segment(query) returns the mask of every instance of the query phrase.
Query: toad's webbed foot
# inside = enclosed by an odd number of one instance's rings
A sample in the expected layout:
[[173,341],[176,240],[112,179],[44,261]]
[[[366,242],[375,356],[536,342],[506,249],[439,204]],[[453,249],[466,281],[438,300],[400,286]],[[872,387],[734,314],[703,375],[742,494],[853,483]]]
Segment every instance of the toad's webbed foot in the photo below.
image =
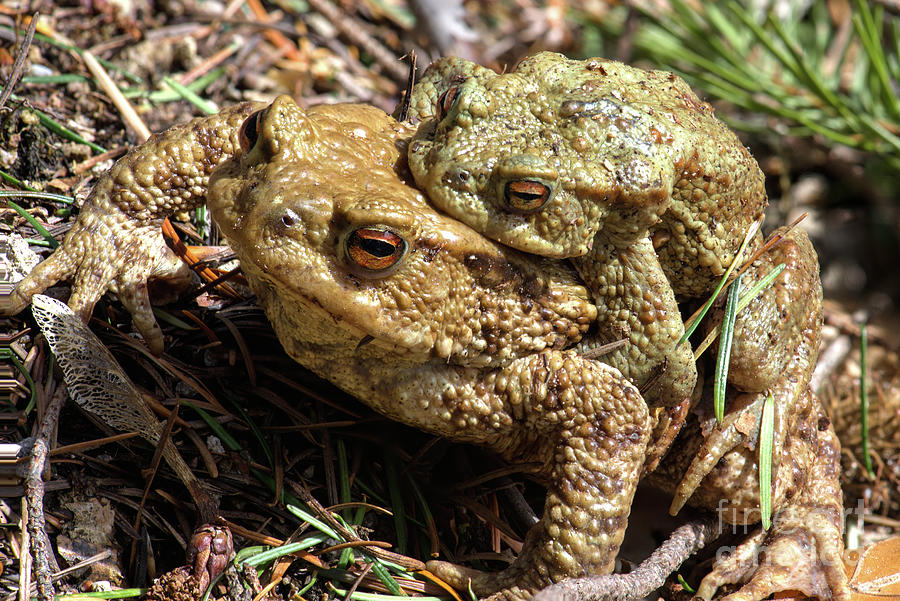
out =
[[711,573],[704,578],[697,592],[697,596],[709,600],[722,585],[745,583],[739,590],[722,598],[722,601],[761,601],[778,592],[797,590],[808,596],[823,599],[847,599],[838,592],[846,583],[840,552],[828,544],[834,529],[832,525],[827,534],[818,529],[821,525],[814,520],[804,520],[804,530],[782,533],[781,530],[793,530],[792,526],[785,527],[776,523],[773,532],[767,533],[760,531],[737,547],[731,554],[719,560]]
[[820,412],[818,422],[818,442],[815,459],[809,471],[807,483],[799,497],[777,513],[769,531],[760,530],[740,545],[729,555],[718,560],[712,572],[704,578],[697,592],[702,599],[711,599],[719,587],[728,584],[744,584],[739,590],[725,597],[723,601],[760,601],[777,592],[797,590],[808,596],[845,601],[850,598],[842,558],[842,531],[843,517],[839,484],[839,444],[826,418]]
[[[730,400],[729,409],[721,425],[716,425],[714,418],[709,418],[702,423],[702,428],[705,432],[701,444],[684,473],[674,492],[669,514],[676,515],[692,496],[704,480],[720,462],[724,456],[742,446],[757,448],[761,416],[766,398],[766,394],[748,395],[744,394]],[[780,457],[785,427],[775,427],[776,436],[773,447],[773,457]],[[774,407],[776,425],[782,424],[782,412],[779,404],[784,394],[775,399]],[[794,394],[791,389],[786,394]]]
[[536,590],[542,589],[542,583],[537,579],[533,578],[534,572],[521,569],[521,564],[515,564],[500,572],[487,572],[443,561],[428,561],[427,567],[433,574],[459,591],[466,591],[471,590],[480,599],[489,599],[493,601],[524,601],[531,598]]
[[98,300],[108,290],[117,293],[120,300],[132,316],[136,327],[154,352],[161,353],[163,349],[162,333],[153,315],[148,292],[148,279],[165,279],[175,288],[184,288],[190,281],[190,271],[167,247],[163,239],[158,219],[148,223],[137,223],[118,211],[103,213],[87,207],[81,214],[67,237],[57,250],[19,283],[10,295],[10,305],[3,312],[14,314],[25,308],[34,296],[61,280],[72,280],[72,291],[68,303],[75,313],[85,320],[89,319]]
[[164,217],[198,206],[204,200],[210,173],[225,157],[230,156],[239,148],[239,126],[259,104],[248,103],[229,108],[213,116],[199,118],[156,135],[127,154],[99,179],[72,228],[58,249],[18,284],[0,308],[0,313],[13,314],[25,309],[32,297],[63,279],[74,282],[68,305],[83,319],[88,319],[97,301],[107,291],[114,292],[132,315],[136,326],[154,352],[163,351],[162,333],[151,311],[147,280],[164,279],[183,288],[191,274],[166,246],[160,231]]

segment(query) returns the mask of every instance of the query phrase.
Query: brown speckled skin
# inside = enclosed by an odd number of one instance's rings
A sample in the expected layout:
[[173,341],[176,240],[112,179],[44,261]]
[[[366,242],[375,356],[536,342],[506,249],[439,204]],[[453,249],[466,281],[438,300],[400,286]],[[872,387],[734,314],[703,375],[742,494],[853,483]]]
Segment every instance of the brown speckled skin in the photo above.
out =
[[[544,586],[568,577],[611,572],[624,533],[649,436],[648,409],[638,390],[614,368],[571,351],[597,316],[587,291],[567,264],[520,253],[490,241],[463,224],[436,212],[418,191],[404,183],[407,130],[380,110],[367,106],[341,105],[303,110],[283,96],[262,114],[258,140],[249,153],[236,151],[238,125],[249,108],[241,107],[176,128],[128,154],[98,184],[86,213],[50,264],[19,285],[18,298],[25,299],[73,271],[76,281],[93,282],[99,265],[130,247],[132,263],[141,267],[132,285],[143,288],[150,270],[166,254],[161,244],[143,244],[166,214],[196,204],[204,189],[180,189],[177,177],[136,182],[135,176],[168,165],[175,173],[200,172],[212,214],[241,259],[242,268],[287,352],[302,364],[394,419],[454,440],[483,444],[511,461],[537,462],[548,489],[543,519],[529,532],[521,554],[511,567],[497,574],[474,573],[445,562],[431,562],[430,568],[464,590],[469,576],[478,595],[523,600]],[[409,248],[396,267],[374,274],[352,264],[345,247],[350,233],[363,226],[389,229],[404,239]],[[231,155],[207,181],[208,167],[226,155],[210,157],[205,139],[229,140]],[[89,236],[101,212],[111,212],[122,227],[99,238]],[[115,275],[131,267],[117,262],[93,285],[91,304]],[[58,267],[75,255],[88,260],[65,270]]]
[[[645,393],[651,406],[677,404],[692,387],[697,374],[687,346],[675,347],[684,329],[675,298],[707,297],[734,256],[750,224],[761,216],[766,204],[762,173],[749,153],[682,80],[669,73],[642,70],[604,59],[572,60],[554,53],[539,53],[502,75],[453,56],[436,61],[412,91],[410,121],[420,127],[410,146],[409,162],[416,181],[439,208],[506,245],[545,256],[570,257],[595,299],[599,310],[597,334],[580,344],[582,349],[626,335],[630,344],[621,351],[601,357],[641,386],[654,377],[659,379]],[[807,444],[785,444],[810,429],[802,417],[815,416],[818,403],[807,389],[816,358],[821,321],[821,291],[815,254],[804,232],[794,229],[786,240],[762,256],[742,279],[746,290],[781,261],[788,268],[738,316],[730,366],[729,412],[722,428],[705,419],[702,437],[696,424],[689,426],[655,479],[675,493],[673,512],[687,502],[708,508],[735,508],[740,518],[752,522],[758,514],[756,431],[765,390],[772,389],[776,401],[775,508],[792,507],[809,474],[831,474],[834,453],[825,453],[824,464],[814,463],[817,438],[806,436]],[[533,214],[510,211],[503,198],[504,183],[521,179],[542,182],[553,190],[548,202]],[[765,569],[734,599],[758,599],[758,591],[796,588],[828,592],[827,584],[812,589],[789,571]],[[839,519],[807,529],[826,559],[841,552]],[[840,507],[834,481],[803,492],[805,507]],[[803,564],[810,574],[822,575],[838,596],[846,595],[845,580],[835,571],[816,570],[815,553]],[[729,581],[721,570],[716,583],[737,582],[754,574],[746,569]],[[785,529],[774,528],[768,538],[787,546]],[[759,234],[750,242],[751,251],[763,242]],[[707,322],[721,322],[721,307]],[[836,441],[823,434],[823,449]]]
[[[766,204],[762,172],[731,131],[715,118],[711,107],[699,99],[680,78],[662,71],[646,71],[604,59],[573,60],[545,51],[522,61],[513,72],[500,75],[463,59],[445,57],[431,65],[411,95],[411,121],[422,123],[410,147],[409,162],[417,183],[438,207],[494,239],[521,250],[552,257],[570,257],[593,294],[600,312],[598,329],[612,339],[623,332],[631,344],[603,358],[641,386],[652,377],[654,384],[646,393],[651,405],[675,406],[690,395],[697,377],[689,347],[675,345],[684,332],[675,297],[708,295],[734,256],[748,226],[761,216]],[[524,214],[508,211],[502,197],[505,182],[520,179],[540,181],[553,188],[552,197],[539,211]],[[441,95],[456,88],[456,100],[451,104]]]
[[[789,355],[765,356],[773,344],[767,331],[744,331],[740,342],[744,359],[732,364],[735,380],[745,384],[759,376],[746,358],[763,367],[774,361],[779,375],[771,389],[775,421],[772,504],[775,515],[771,529],[757,532],[736,548],[730,558],[721,560],[703,582],[697,594],[708,599],[724,584],[750,582],[725,599],[732,601],[758,601],[775,592],[794,589],[822,599],[849,599],[849,594],[841,562],[843,518],[839,482],[840,445],[809,384],[820,344],[822,295],[817,272],[802,267],[815,262],[815,252],[806,235],[796,229],[786,233],[786,239],[754,264],[746,275],[750,280],[762,277],[781,261],[787,265],[782,285],[765,290],[745,311],[777,309],[774,318],[791,322],[786,334],[795,351]],[[673,494],[673,509],[686,503],[717,510],[724,523],[751,524],[759,520],[758,432],[765,392],[747,393],[730,386],[726,395],[726,415],[724,425],[717,428],[709,413],[711,405],[711,382],[707,382],[700,407],[708,414],[695,414],[682,430],[671,451],[649,481]],[[800,298],[809,311],[790,311]],[[751,330],[759,325],[748,318],[741,327]],[[767,561],[758,566],[754,564],[764,549]],[[716,431],[720,436],[703,436]]]
[[248,103],[228,108],[215,115],[176,126],[151,138],[118,161],[96,184],[61,246],[13,290],[6,312],[13,314],[23,310],[33,296],[59,280],[70,279],[74,282],[68,305],[87,321],[100,297],[108,290],[116,293],[133,317],[135,325],[155,353],[163,351],[162,333],[152,313],[147,286],[148,279],[167,279],[182,287],[190,282],[190,271],[166,246],[160,229],[163,219],[177,211],[192,209],[204,202],[210,173],[223,159],[238,150],[238,130],[245,117],[263,105]]
[[[399,180],[393,168],[405,147],[396,145],[398,124],[375,108],[320,107],[305,112],[282,96],[261,117],[259,142],[249,154],[227,162],[212,176],[209,209],[242,260],[242,267],[290,356],[392,418],[451,439],[479,443],[510,460],[541,462],[549,488],[543,518],[528,534],[523,552],[512,566],[499,574],[478,574],[472,584],[477,594],[514,599],[527,597],[546,584],[574,575],[610,572],[623,535],[649,432],[647,408],[638,391],[610,367],[563,349],[578,341],[596,314],[585,290],[562,264],[527,256],[492,243],[466,226],[434,211],[420,193]],[[397,266],[382,274],[363,273],[349,261],[345,249],[350,233],[361,227],[386,227],[406,240],[409,250]],[[465,584],[455,566],[438,562],[430,567],[458,584]]]
[[[609,572],[621,541],[650,429],[647,408],[638,391],[613,368],[573,351],[597,315],[587,291],[565,264],[522,254],[498,246],[462,224],[430,209],[421,195],[404,183],[407,130],[374,108],[348,105],[301,110],[282,97],[264,114],[257,143],[248,155],[237,150],[237,125],[253,107],[241,106],[177,127],[129,153],[99,183],[62,248],[15,291],[20,303],[67,274],[90,290],[72,298],[82,314],[107,287],[126,295],[146,287],[146,278],[168,264],[164,247],[151,241],[164,215],[199,203],[212,165],[226,159],[209,180],[209,200],[215,217],[241,257],[243,268],[290,355],[387,415],[452,439],[483,444],[510,460],[542,462],[548,491],[543,520],[529,533],[521,556],[508,570],[488,575],[436,561],[429,566],[463,590],[470,576],[477,594],[524,600],[540,587],[570,576]],[[817,460],[791,442],[792,413],[781,413],[782,456],[793,460],[793,493],[776,493],[776,511],[797,526],[811,508],[840,506],[835,474],[835,447],[826,423]],[[364,225],[391,228],[408,242],[410,248],[398,266],[374,277],[347,263],[347,232]],[[732,471],[754,459],[748,450],[724,450],[725,463],[707,479],[712,489],[700,504],[713,507],[717,493],[738,508],[753,504]],[[693,428],[684,452],[668,457],[659,472],[671,474],[670,489],[707,441]],[[141,183],[132,176],[170,164],[170,173],[200,173],[194,180],[163,178]],[[147,305],[130,306],[137,323],[155,323]],[[738,580],[724,563],[710,586]],[[793,587],[777,572],[764,578],[767,585]],[[840,541],[824,541],[825,551],[839,550]],[[819,529],[825,533],[840,532],[839,522]],[[119,261],[118,253],[129,253],[130,262]],[[706,457],[720,451],[711,447],[699,456]],[[808,536],[802,527],[791,536]],[[808,426],[801,439],[810,440]]]

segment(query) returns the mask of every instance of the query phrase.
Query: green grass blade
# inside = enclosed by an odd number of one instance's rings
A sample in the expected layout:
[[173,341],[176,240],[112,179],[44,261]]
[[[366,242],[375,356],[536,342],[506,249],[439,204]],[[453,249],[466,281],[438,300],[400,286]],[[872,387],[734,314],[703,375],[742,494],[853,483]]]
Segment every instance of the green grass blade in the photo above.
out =
[[25,198],[40,199],[63,203],[69,205],[74,205],[74,199],[63,195],[46,192],[28,190],[26,191],[18,191],[0,190],[0,198]]
[[416,481],[411,474],[407,470],[406,479],[412,491],[418,505],[422,512],[422,516],[424,524],[430,535],[436,539],[437,535],[437,531],[434,520],[433,514],[427,501]]
[[871,461],[870,453],[868,419],[869,410],[868,387],[867,360],[867,334],[866,323],[860,324],[860,412],[862,440],[862,450],[864,459],[864,463],[868,476],[874,480],[875,476]]
[[391,507],[394,519],[396,534],[396,543],[397,551],[402,554],[406,554],[406,549],[408,537],[408,530],[406,520],[406,513],[400,484],[399,473],[400,469],[396,454],[389,448],[385,454],[385,468],[387,485],[391,502]]
[[693,594],[695,593],[695,589],[688,584],[686,580],[682,577],[680,573],[677,576],[678,581],[686,592]]
[[[774,38],[747,12],[743,9],[741,5],[732,0],[727,5],[728,9],[741,21],[754,36],[756,40],[764,46],[771,56],[775,58],[793,77],[799,81],[803,80],[802,72],[799,66],[788,51],[776,44]],[[767,20],[770,25],[775,21],[774,17]]]
[[[900,153],[900,139],[889,131],[885,126],[870,115],[866,114],[859,114],[859,121],[866,129],[880,138],[892,147],[894,152]],[[867,150],[875,150],[874,145],[871,144],[867,145],[856,145]]]
[[891,62],[890,67],[892,79],[900,79],[900,20],[896,19],[889,20],[890,43],[892,51]]
[[[336,444],[336,449],[338,469],[339,487],[339,503],[349,503],[351,499],[350,472],[347,455],[346,446],[343,440],[338,440]],[[341,513],[349,513],[349,510],[345,510]],[[344,519],[348,519],[345,514]]]
[[58,247],[59,243],[52,234],[22,207],[11,200],[7,200],[7,205],[12,208],[30,224],[50,245],[54,249]]
[[[785,264],[781,263],[770,271],[766,276],[762,278],[750,288],[751,289],[741,296],[737,304],[736,313],[740,313],[763,289],[770,285],[773,280],[785,269]],[[702,354],[720,334],[722,330],[723,324],[719,324],[713,332],[709,334],[698,346],[694,351],[694,355],[695,359],[699,358]]]
[[389,504],[387,499],[372,487],[365,483],[364,479],[358,475],[354,482],[354,483],[362,492],[370,497],[372,501],[382,506],[385,506]]
[[392,595],[398,595],[403,596],[403,592],[399,584],[384,566],[379,559],[373,558],[372,572],[384,585]]
[[168,311],[156,307],[152,307],[153,313],[157,320],[185,331],[195,331],[199,328],[195,324],[191,324],[174,316],[173,314]]
[[36,387],[31,375],[12,349],[6,349],[0,349],[0,359],[11,361],[14,365],[24,377],[31,392],[29,401],[24,412],[29,415],[36,405]]
[[[143,83],[142,79],[119,66],[105,59],[96,57],[99,63],[109,71],[119,73],[124,77],[134,83],[139,85]],[[62,49],[72,51],[80,55],[84,53],[84,50],[76,46],[70,45],[45,35],[38,33],[34,33],[34,39],[40,41],[45,42]],[[1,28],[16,32],[20,36],[24,36],[26,32],[6,25],[0,25]]]
[[[733,0],[723,4],[688,5],[680,0],[664,8],[637,8],[645,19],[631,39],[640,51],[675,70],[687,71],[683,75],[694,85],[747,111],[767,113],[778,118],[792,135],[825,137],[825,145],[841,144],[876,154],[892,168],[900,170],[900,96],[896,92],[900,81],[900,20],[880,4],[856,0],[851,4],[853,12],[847,35],[838,36],[841,24],[833,22],[827,7],[819,3],[791,6],[782,19],[770,11],[762,21],[756,12]],[[759,127],[759,119],[734,120],[735,127],[751,130]]]
[[202,98],[188,87],[179,83],[170,77],[163,77],[163,82],[171,88],[183,98],[191,103],[204,113],[208,115],[214,114],[218,112],[218,108],[212,103]]
[[318,577],[314,571],[309,582],[300,589],[296,593],[295,599],[307,599],[303,596],[318,583]]
[[145,595],[148,589],[142,588],[130,588],[111,591],[99,592],[90,592],[56,595],[53,601],[91,601],[117,599],[122,599],[138,597]]
[[223,390],[223,395],[231,404],[234,409],[253,434],[265,454],[269,467],[274,469],[275,463],[275,457],[267,438],[253,420],[242,405],[238,396],[232,394],[226,390]]
[[740,273],[732,283],[727,296],[726,301],[715,370],[713,394],[714,394],[714,410],[717,423],[721,424],[724,420],[725,395],[735,321],[738,310],[737,306],[740,291],[741,277]]
[[737,312],[742,311],[764,288],[768,287],[775,278],[777,278],[786,267],[786,264],[780,263],[750,288],[747,293],[740,297],[737,307]]
[[31,246],[36,246],[44,248],[49,248],[51,247],[50,243],[45,240],[41,239],[31,238],[26,238],[25,241]]
[[774,399],[771,391],[767,391],[762,413],[759,442],[759,480],[761,520],[763,529],[768,530],[771,525],[772,501],[771,495],[772,491],[772,457],[774,442]]
[[206,205],[202,204],[195,209],[194,214],[194,223],[200,237],[206,239],[210,231],[210,226],[211,224],[208,211]]
[[[350,599],[358,601],[410,601],[411,597],[399,594],[388,595],[373,593],[367,593],[358,591],[354,591]],[[430,596],[415,597],[415,601],[446,601],[446,598]],[[331,585],[331,589],[336,593],[346,599],[348,589],[340,589]]]
[[[706,56],[716,56],[725,60],[739,71],[745,72],[747,63],[745,57],[741,56],[722,41],[718,35],[712,35],[708,28],[716,23],[708,9],[713,6],[711,3],[703,7],[698,11],[696,7],[690,6],[683,0],[672,0],[672,7],[680,18],[679,22],[689,35],[684,38],[691,41],[695,53]],[[719,12],[717,16],[722,16]],[[728,29],[733,32],[733,28]]]
[[856,0],[857,9],[853,17],[854,28],[869,58],[883,103],[894,118],[900,118],[900,104],[891,81],[884,47],[882,43],[883,18],[876,19],[865,0]]
[[196,412],[207,425],[229,450],[235,452],[239,452],[244,449],[237,440],[216,420],[207,412],[189,401],[181,400],[182,404]]
[[233,560],[236,563],[243,563],[247,559],[270,548],[270,547],[263,545],[254,545],[250,546],[244,547],[237,551]]
[[[270,475],[254,467],[250,467],[250,473],[268,488],[271,493],[276,493],[275,479]],[[279,500],[287,505],[293,505],[298,507],[304,503],[301,500],[291,493],[282,489]]]
[[302,551],[329,540],[328,536],[320,533],[309,536],[300,541],[279,546],[255,553],[245,559],[240,560],[242,564],[254,567],[274,561],[280,558],[294,553],[298,551]]
[[41,124],[49,130],[65,139],[86,145],[96,152],[101,153],[108,152],[105,148],[87,140],[78,134],[62,125],[46,114],[39,110],[33,108],[31,109],[37,115]]
[[[144,89],[138,88],[129,88],[121,91],[128,98],[133,98],[137,97],[146,98],[151,102],[161,104],[182,99],[182,95],[178,93],[173,89],[161,89],[150,92]],[[223,75],[226,71],[222,66],[207,73],[188,84],[187,88],[194,93],[198,94]]]
[[732,272],[740,262],[744,252],[751,239],[755,236],[759,229],[761,221],[752,223],[743,241],[731,264],[725,272],[713,293],[695,317],[689,324],[685,324],[685,331],[676,346],[683,344],[689,338],[720,294]]
[[89,78],[76,74],[58,74],[60,75],[40,76],[23,76],[20,83],[27,84],[33,84],[37,85],[48,84],[66,84],[76,82],[88,82]]
[[286,507],[289,512],[328,536],[339,541],[345,542],[343,538],[329,526],[312,515],[299,507],[288,503]]
[[[728,18],[719,8],[715,3],[709,3],[704,8],[709,22],[725,39],[732,47],[734,51],[729,53],[726,57],[731,63],[731,57],[744,52],[749,45],[749,37],[744,30],[734,27],[733,20]],[[746,56],[743,56],[742,64],[735,64],[735,66],[743,69],[747,66]]]
[[[338,440],[336,445],[339,498],[339,503],[349,503],[351,500],[350,476],[347,458],[346,446],[342,440]],[[341,553],[337,566],[340,569],[346,569],[354,559],[354,550],[351,548],[345,548]],[[341,514],[344,520],[348,520],[352,510],[348,509],[342,509]]]
[[757,87],[757,83],[747,75],[736,72],[698,53],[677,44],[678,40],[674,40],[671,35],[661,29],[655,30],[649,29],[641,33],[641,45],[659,57],[661,49],[665,55],[675,61],[682,60],[699,67],[702,71],[712,73],[724,80],[745,89],[753,89]]
[[[850,124],[856,124],[856,117],[846,103],[839,98],[834,91],[828,88],[817,74],[814,68],[810,66],[803,52],[786,32],[780,22],[774,15],[769,14],[768,22],[776,33],[791,59],[785,62],[785,53],[779,49],[777,56],[799,81],[805,84],[810,90],[821,98],[836,111]],[[773,48],[767,44],[767,48]]]
[[4,171],[0,171],[0,179],[5,182],[9,184],[17,187],[24,191],[33,192],[37,192],[37,190],[29,186],[25,183],[17,178],[8,173]]

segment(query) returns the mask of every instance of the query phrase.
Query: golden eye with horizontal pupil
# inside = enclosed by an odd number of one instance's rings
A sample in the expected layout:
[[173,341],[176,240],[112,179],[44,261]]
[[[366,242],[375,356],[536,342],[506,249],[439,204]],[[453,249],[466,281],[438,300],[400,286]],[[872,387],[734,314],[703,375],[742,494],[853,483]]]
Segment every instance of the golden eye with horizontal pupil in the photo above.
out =
[[451,110],[459,95],[459,86],[454,85],[449,88],[439,97],[438,101],[439,115],[441,120],[447,116]]
[[247,154],[254,147],[258,139],[260,122],[260,117],[262,109],[251,114],[242,124],[239,131],[239,142],[242,150]]
[[346,254],[352,263],[369,271],[382,271],[394,266],[405,254],[408,245],[403,238],[391,231],[384,229],[363,227],[352,232],[346,241]]
[[538,210],[546,203],[550,196],[552,190],[545,184],[537,181],[527,180],[518,180],[507,182],[504,189],[504,198],[507,205],[510,209],[521,212],[530,212]]

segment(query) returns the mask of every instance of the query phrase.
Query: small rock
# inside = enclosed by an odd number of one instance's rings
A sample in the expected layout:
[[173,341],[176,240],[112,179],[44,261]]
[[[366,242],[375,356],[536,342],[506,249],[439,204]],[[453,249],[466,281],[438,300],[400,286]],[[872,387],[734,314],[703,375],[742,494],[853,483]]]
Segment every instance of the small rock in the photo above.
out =
[[35,252],[31,250],[24,238],[17,234],[0,234],[0,281],[14,283],[19,281],[32,271],[41,259]]

